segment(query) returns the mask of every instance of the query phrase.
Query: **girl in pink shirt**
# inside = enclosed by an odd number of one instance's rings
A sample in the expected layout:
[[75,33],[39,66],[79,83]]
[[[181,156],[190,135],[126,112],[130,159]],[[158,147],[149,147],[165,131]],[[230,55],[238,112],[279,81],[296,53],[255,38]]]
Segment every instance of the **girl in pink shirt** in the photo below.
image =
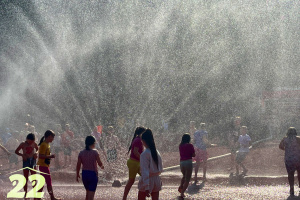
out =
[[181,194],[181,198],[183,198],[185,197],[184,193],[186,190],[189,184],[190,179],[191,179],[193,168],[192,157],[195,157],[195,153],[194,146],[190,143],[191,139],[191,137],[189,133],[185,133],[182,137],[182,140],[179,146],[180,158],[180,165],[181,171],[183,175],[180,185],[178,189],[178,190]]
[[135,131],[134,136],[132,140],[131,144],[127,153],[127,154],[131,151],[130,157],[127,162],[127,164],[129,171],[129,179],[126,186],[124,190],[123,199],[124,200],[126,200],[128,194],[135,180],[137,174],[141,175],[140,174],[140,155],[143,151],[143,144],[140,137],[142,134],[146,129],[143,127],[137,127]]

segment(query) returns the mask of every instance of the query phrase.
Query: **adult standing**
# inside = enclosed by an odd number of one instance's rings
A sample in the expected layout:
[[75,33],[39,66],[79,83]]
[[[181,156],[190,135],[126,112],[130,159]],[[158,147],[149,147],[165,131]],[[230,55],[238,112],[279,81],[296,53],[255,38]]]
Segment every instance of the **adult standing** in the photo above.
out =
[[71,145],[72,141],[74,138],[74,133],[70,130],[70,126],[71,125],[67,124],[65,126],[65,131],[62,135],[62,143],[64,148],[65,162],[64,167],[68,167],[71,166],[71,158],[72,152]]
[[290,187],[290,195],[294,197],[294,174],[296,170],[298,174],[298,178],[299,186],[300,188],[300,138],[297,134],[296,130],[294,127],[290,127],[287,132],[286,137],[284,137],[280,143],[279,147],[280,149],[285,151],[285,155],[284,159],[286,168],[288,175],[288,179]]
[[229,171],[233,170],[235,165],[235,161],[236,153],[238,149],[238,147],[237,143],[239,138],[241,125],[241,117],[237,116],[238,117],[235,117],[234,121],[230,123],[229,129],[230,129],[227,136],[229,149],[230,149],[231,156],[230,157],[230,168],[227,170]]

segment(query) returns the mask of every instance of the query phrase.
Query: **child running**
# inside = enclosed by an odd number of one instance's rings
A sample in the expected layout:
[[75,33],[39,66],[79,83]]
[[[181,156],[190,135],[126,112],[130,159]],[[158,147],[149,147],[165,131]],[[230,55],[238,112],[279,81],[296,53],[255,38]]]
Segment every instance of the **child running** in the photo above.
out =
[[137,127],[135,131],[134,136],[132,140],[131,144],[127,153],[127,154],[131,151],[130,157],[127,162],[127,164],[129,172],[129,179],[124,190],[123,199],[124,200],[126,200],[129,192],[132,186],[133,185],[137,174],[141,175],[140,172],[140,156],[143,151],[143,144],[140,137],[142,134],[146,129],[143,127]]
[[[296,170],[298,174],[299,189],[300,187],[300,156],[299,158],[300,152],[300,138],[297,134],[296,130],[294,127],[290,127],[288,130],[286,137],[284,137],[280,143],[279,147],[280,149],[285,151],[285,164],[288,175],[288,179],[290,187],[290,195],[294,197],[294,174]],[[300,195],[300,190],[299,193]]]
[[162,162],[160,154],[156,149],[156,147],[152,132],[150,129],[146,129],[146,130],[142,135],[142,142],[146,149],[140,156],[140,166],[141,176],[138,185],[139,192],[138,195],[138,200],[145,200],[147,196],[149,198],[151,193],[152,200],[158,200],[159,198],[159,191],[161,190],[162,186],[161,180],[159,175],[160,175],[163,169],[162,166]]
[[194,147],[191,143],[190,145],[191,138],[190,134],[186,133],[182,136],[182,140],[179,146],[180,158],[180,168],[183,175],[180,185],[178,189],[178,190],[181,194],[181,198],[183,198],[185,197],[184,193],[186,190],[189,184],[189,182],[191,178],[193,169],[192,157],[195,157],[195,152]]
[[[29,171],[31,174],[35,174],[35,172],[33,170],[25,169],[24,168],[28,167],[32,169],[36,166],[36,162],[37,156],[36,152],[34,150],[38,151],[38,146],[35,142],[35,135],[32,133],[31,133],[27,135],[26,140],[26,141],[21,143],[17,148],[15,151],[15,153],[23,158],[23,173],[26,180],[26,183],[24,187],[25,195],[26,197],[27,193],[27,186]],[[19,152],[22,148],[22,154]]]
[[93,200],[97,186],[98,182],[98,174],[97,163],[101,169],[105,169],[102,163],[100,158],[99,153],[95,148],[96,142],[95,138],[92,136],[87,136],[85,140],[85,149],[80,152],[78,156],[78,160],[76,170],[77,177],[76,178],[77,182],[79,182],[80,174],[79,174],[81,166],[82,164],[82,179],[84,186],[86,190],[86,200]]
[[[47,185],[47,189],[49,194],[51,198],[51,200],[59,200],[59,198],[55,198],[54,193],[53,195],[52,182],[49,167],[51,158],[55,158],[55,154],[52,154],[51,156],[50,147],[50,143],[54,140],[55,134],[52,130],[47,130],[44,135],[41,139],[39,145],[39,153],[37,165],[37,170],[48,174],[41,174],[45,179]],[[43,191],[43,187],[38,191],[41,192]]]
[[236,161],[236,175],[239,175],[239,167],[240,165],[243,169],[242,175],[246,175],[248,171],[243,163],[243,162],[245,159],[250,150],[249,148],[251,145],[251,139],[249,135],[245,133],[247,133],[247,128],[246,126],[242,126],[241,129],[241,134],[243,134],[239,136],[238,142],[240,145],[240,147],[237,153],[235,161]]

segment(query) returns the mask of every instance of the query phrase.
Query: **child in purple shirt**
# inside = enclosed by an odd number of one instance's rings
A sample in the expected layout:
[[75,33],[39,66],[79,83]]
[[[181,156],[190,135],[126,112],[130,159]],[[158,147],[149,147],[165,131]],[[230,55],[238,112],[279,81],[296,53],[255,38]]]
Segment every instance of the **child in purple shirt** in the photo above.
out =
[[183,175],[180,186],[179,186],[178,190],[181,194],[182,199],[183,198],[185,197],[184,193],[186,190],[189,184],[189,182],[191,178],[193,169],[192,158],[193,157],[195,157],[195,152],[194,147],[191,143],[190,145],[191,138],[190,134],[186,133],[182,136],[182,140],[179,146],[180,158],[180,165],[181,171]]

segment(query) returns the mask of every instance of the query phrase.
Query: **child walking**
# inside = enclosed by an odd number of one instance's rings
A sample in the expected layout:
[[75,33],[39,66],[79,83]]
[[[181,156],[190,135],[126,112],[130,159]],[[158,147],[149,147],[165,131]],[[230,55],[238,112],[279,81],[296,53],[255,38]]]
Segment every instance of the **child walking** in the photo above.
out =
[[203,181],[206,181],[206,177],[207,165],[208,155],[207,148],[217,146],[216,144],[211,144],[208,140],[208,134],[206,130],[206,125],[205,123],[201,123],[200,126],[200,130],[197,130],[194,134],[195,155],[195,159],[196,163],[195,168],[195,183],[197,183],[197,176],[199,168],[201,163],[203,163]]
[[193,168],[192,157],[195,157],[195,152],[194,147],[191,143],[190,145],[191,139],[191,138],[190,134],[186,133],[182,136],[182,138],[181,142],[179,146],[180,158],[180,168],[183,175],[180,185],[178,189],[178,190],[181,194],[181,198],[183,198],[185,197],[184,193],[186,190],[189,184],[190,179],[191,179]]
[[132,140],[131,144],[127,153],[127,154],[131,151],[130,157],[127,162],[127,166],[129,171],[129,179],[124,190],[123,199],[123,200],[127,200],[126,199],[131,188],[134,183],[135,179],[137,174],[141,175],[140,172],[140,156],[143,151],[143,144],[140,137],[142,134],[146,129],[143,127],[137,127],[135,131],[134,136]]
[[159,198],[159,191],[161,190],[162,186],[161,180],[159,175],[160,175],[163,169],[162,166],[162,162],[160,154],[156,149],[156,147],[152,132],[150,129],[146,129],[146,130],[142,135],[142,142],[146,149],[141,155],[140,158],[140,166],[141,176],[138,185],[139,192],[138,195],[138,200],[144,200],[151,195],[152,200],[158,200]]
[[81,166],[82,164],[82,179],[84,186],[86,190],[86,200],[93,200],[97,186],[98,182],[98,174],[97,163],[101,169],[105,169],[101,161],[98,150],[95,149],[96,143],[96,139],[92,136],[87,136],[85,140],[85,150],[83,150],[79,153],[78,158],[76,170],[77,177],[76,178],[77,182],[79,182],[80,174],[79,174]]
[[236,161],[236,175],[239,175],[239,167],[240,165],[243,169],[243,170],[242,174],[245,175],[248,171],[245,166],[243,162],[245,159],[250,150],[249,148],[251,145],[251,139],[249,135],[245,133],[247,133],[247,128],[246,126],[242,126],[241,129],[241,134],[243,134],[239,136],[238,142],[240,145],[240,147],[237,153],[235,161]]
[[284,137],[280,143],[279,147],[280,149],[285,151],[285,164],[288,175],[288,179],[290,187],[290,195],[294,197],[294,174],[296,170],[298,174],[299,189],[300,187],[300,156],[299,158],[300,152],[300,138],[297,134],[296,130],[294,127],[290,127],[288,130],[286,137]]
[[[49,168],[51,159],[54,158],[55,158],[55,154],[51,154],[50,149],[50,143],[54,140],[55,134],[52,130],[47,130],[44,135],[41,139],[39,145],[39,152],[37,166],[37,170],[38,170],[44,173],[42,174],[41,174],[45,179],[45,181],[47,185],[47,189],[49,194],[51,198],[51,200],[59,200],[59,198],[55,198],[54,194],[53,193],[52,182]],[[41,192],[43,191],[43,187],[38,191]]]
[[[27,185],[29,173],[34,174],[36,173],[32,170],[28,169],[24,169],[24,168],[28,167],[32,169],[34,169],[36,165],[37,154],[36,153],[38,150],[38,146],[35,142],[35,136],[33,133],[29,133],[26,138],[26,141],[21,143],[17,148],[15,151],[15,153],[23,158],[23,172],[26,182],[25,187],[24,185],[25,197],[27,194]],[[21,155],[20,150],[22,150],[22,154]]]

